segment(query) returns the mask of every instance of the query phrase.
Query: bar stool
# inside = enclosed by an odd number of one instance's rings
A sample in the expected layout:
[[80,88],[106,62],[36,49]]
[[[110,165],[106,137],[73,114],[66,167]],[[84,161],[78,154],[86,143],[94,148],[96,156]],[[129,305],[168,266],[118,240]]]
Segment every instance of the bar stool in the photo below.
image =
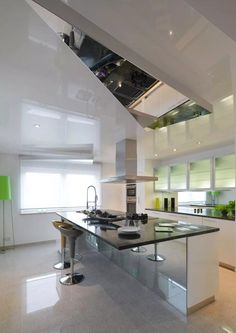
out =
[[79,283],[84,279],[84,275],[83,275],[79,273],[74,273],[74,268],[75,248],[75,243],[77,238],[83,234],[83,231],[80,230],[75,228],[72,228],[68,229],[62,225],[59,227],[62,234],[66,237],[68,237],[69,242],[70,256],[70,269],[71,269],[70,273],[60,278],[60,283],[64,285],[71,285]]
[[154,243],[154,254],[152,254],[146,257],[148,258],[146,259],[157,262],[161,262],[165,260],[165,258],[159,255],[158,256],[157,243]]
[[[70,263],[66,262],[65,261],[65,255],[66,241],[66,237],[61,233],[61,261],[57,263],[53,266],[55,269],[62,270],[70,267]],[[60,228],[60,226],[64,226],[66,228],[72,228],[72,225],[70,225],[62,221],[52,221],[54,227],[61,232]]]

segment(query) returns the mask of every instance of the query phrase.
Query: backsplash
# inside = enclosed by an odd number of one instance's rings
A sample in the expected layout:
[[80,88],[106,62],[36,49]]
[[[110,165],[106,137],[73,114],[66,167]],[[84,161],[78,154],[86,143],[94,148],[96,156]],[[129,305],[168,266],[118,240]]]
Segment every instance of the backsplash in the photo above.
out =
[[146,201],[146,207],[151,208],[156,208],[165,209],[164,204],[165,198],[168,199],[168,208],[171,209],[171,198],[174,198],[175,203],[175,207],[181,206],[196,205],[207,205],[212,206],[210,205],[227,204],[231,200],[236,200],[236,190],[228,190],[226,191],[222,191],[212,192],[208,191],[208,192],[201,191],[183,192],[155,192],[151,199],[150,197],[147,204]]
[[215,200],[212,200],[212,198],[214,195],[212,196],[211,192],[207,192],[207,201],[205,202],[209,203],[222,204],[227,204],[229,201],[234,200],[236,199],[236,191],[234,190],[228,190],[226,191],[217,191],[216,195],[215,196]]

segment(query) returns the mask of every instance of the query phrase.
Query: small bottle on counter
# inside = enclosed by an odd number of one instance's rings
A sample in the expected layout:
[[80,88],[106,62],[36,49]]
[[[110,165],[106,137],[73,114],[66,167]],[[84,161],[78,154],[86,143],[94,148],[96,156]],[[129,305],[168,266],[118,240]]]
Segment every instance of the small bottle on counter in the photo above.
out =
[[158,197],[156,197],[155,202],[155,207],[156,209],[160,209],[160,198]]
[[168,198],[164,198],[164,210],[168,210]]
[[171,199],[171,210],[174,211],[175,209],[175,199],[173,196]]

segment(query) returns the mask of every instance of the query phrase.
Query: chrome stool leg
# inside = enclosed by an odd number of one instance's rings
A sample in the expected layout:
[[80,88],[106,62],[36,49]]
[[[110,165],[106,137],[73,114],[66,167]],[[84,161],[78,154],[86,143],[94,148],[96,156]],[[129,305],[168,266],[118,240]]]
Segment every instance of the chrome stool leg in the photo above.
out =
[[64,285],[71,285],[80,283],[84,278],[84,275],[79,273],[74,273],[74,261],[72,257],[70,260],[70,264],[71,270],[69,274],[65,276],[60,279],[60,283]]
[[55,264],[53,267],[54,268],[58,270],[63,270],[69,268],[70,268],[70,263],[65,261],[65,248],[63,249],[61,249],[61,261]]
[[[74,266],[75,248],[75,244],[76,238],[82,234],[82,232],[78,230],[75,229],[69,230],[64,231],[62,227],[61,226],[61,231],[63,232],[67,232],[68,237],[69,241],[70,255],[70,273],[60,278],[60,283],[64,285],[71,285],[80,283],[84,278],[84,275],[79,273],[75,273],[74,270]],[[69,234],[70,232],[71,234],[71,235]]]
[[141,246],[137,246],[139,247],[135,247],[131,249],[132,252],[139,253],[145,253],[147,251],[145,247]]
[[148,256],[147,255],[147,259],[152,261],[161,262],[165,260],[165,258],[159,255],[158,254],[157,247],[157,243],[154,243],[154,254],[152,254]]
[[69,268],[70,268],[70,263],[65,261],[65,256],[66,242],[66,238],[65,236],[61,234],[61,261],[57,263],[53,266],[55,269],[62,270]]

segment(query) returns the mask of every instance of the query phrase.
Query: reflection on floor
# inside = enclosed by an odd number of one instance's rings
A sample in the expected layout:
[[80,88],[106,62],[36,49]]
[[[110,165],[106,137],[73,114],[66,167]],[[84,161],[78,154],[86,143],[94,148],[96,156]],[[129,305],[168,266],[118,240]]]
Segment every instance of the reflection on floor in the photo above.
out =
[[115,333],[151,333],[155,332],[162,333],[216,333],[221,332],[236,333],[236,273],[220,268],[220,289],[218,301],[186,318],[179,313],[153,293],[102,255],[96,252],[85,244],[81,244],[80,249],[83,256],[81,262],[75,266],[85,275],[85,279],[81,284],[72,286],[62,286],[58,280],[62,273],[54,270],[52,266],[57,260],[57,244],[53,242],[18,247],[14,250],[10,250],[0,256],[0,333]]

